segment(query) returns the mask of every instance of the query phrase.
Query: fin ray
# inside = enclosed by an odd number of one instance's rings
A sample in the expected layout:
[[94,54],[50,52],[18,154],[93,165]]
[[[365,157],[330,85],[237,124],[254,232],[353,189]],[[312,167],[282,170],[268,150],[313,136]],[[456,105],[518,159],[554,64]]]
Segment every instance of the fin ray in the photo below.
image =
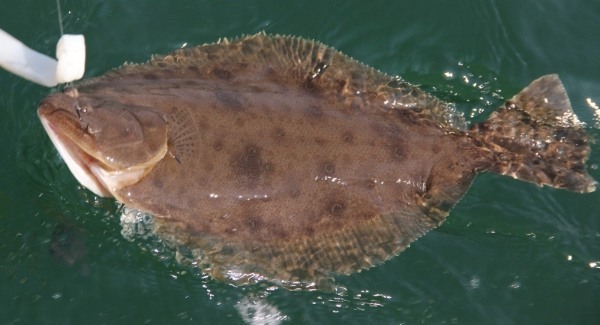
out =
[[193,115],[188,108],[175,107],[167,119],[168,131],[167,133],[168,141],[169,154],[179,163],[186,160],[190,157],[194,157],[197,147],[197,142],[200,137],[200,133]]

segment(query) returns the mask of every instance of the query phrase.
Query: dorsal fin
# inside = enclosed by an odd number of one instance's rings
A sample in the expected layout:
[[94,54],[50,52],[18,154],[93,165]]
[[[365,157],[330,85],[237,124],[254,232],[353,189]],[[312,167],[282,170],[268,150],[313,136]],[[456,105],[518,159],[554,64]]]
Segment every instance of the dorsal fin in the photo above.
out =
[[[359,108],[388,110],[397,109],[409,109],[425,115],[443,127],[454,129],[464,129],[464,118],[456,112],[452,105],[443,102],[404,81],[389,76],[365,65],[321,43],[297,37],[259,34],[229,40],[223,39],[216,43],[190,48],[179,49],[165,56],[154,56],[148,63],[141,65],[126,65],[106,75],[106,79],[139,76],[157,78],[176,77],[207,78],[234,78],[245,73],[249,79],[259,77],[278,78],[283,82],[295,81],[298,85],[318,92],[323,96],[329,96]],[[237,74],[228,72],[237,71]]]

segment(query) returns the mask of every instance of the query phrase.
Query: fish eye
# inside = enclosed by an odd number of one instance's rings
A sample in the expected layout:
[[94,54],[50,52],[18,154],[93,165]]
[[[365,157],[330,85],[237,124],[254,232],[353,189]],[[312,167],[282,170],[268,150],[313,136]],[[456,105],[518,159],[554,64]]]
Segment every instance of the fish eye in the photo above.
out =
[[93,112],[93,107],[87,104],[81,105],[77,99],[75,99],[74,108],[78,118],[80,121],[84,119],[83,118],[82,114],[84,114],[88,115],[88,114]]
[[[85,114],[93,112],[93,108],[89,105],[82,105],[84,106],[80,106],[80,108],[81,112]],[[79,105],[78,106],[79,108]]]
[[76,101],[75,106],[75,111],[79,120],[81,121],[82,119],[81,113],[82,109],[78,103]]

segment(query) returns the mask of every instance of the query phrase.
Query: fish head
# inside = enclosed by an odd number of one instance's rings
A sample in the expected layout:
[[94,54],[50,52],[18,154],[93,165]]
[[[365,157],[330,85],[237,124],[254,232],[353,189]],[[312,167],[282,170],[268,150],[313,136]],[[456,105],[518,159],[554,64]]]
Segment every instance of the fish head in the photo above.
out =
[[96,194],[105,197],[113,196],[117,190],[137,182],[147,174],[167,153],[167,122],[159,113],[145,107],[140,107],[123,101],[119,101],[117,97],[95,95],[91,93],[80,93],[76,88],[67,88],[63,91],[51,94],[39,104],[38,115],[48,135],[73,174],[81,184]]

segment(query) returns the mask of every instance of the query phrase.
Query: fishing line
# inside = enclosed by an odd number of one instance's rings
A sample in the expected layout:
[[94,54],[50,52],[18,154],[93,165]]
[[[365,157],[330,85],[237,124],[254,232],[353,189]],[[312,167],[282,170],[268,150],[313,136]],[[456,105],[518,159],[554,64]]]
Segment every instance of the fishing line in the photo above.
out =
[[[73,98],[75,102],[75,107],[77,115],[79,119],[79,120],[83,120],[81,115],[82,109],[79,104],[78,99],[78,91],[73,82],[72,81],[67,83],[66,82],[64,89],[68,88],[72,88],[74,91],[74,96]],[[57,11],[61,37],[64,35],[64,32],[62,16],[60,2],[60,0],[56,0]]]
[[58,18],[60,30],[61,37],[62,35],[63,37],[64,33],[63,25],[62,16],[60,4],[60,0],[56,0],[57,9],[58,13]]

